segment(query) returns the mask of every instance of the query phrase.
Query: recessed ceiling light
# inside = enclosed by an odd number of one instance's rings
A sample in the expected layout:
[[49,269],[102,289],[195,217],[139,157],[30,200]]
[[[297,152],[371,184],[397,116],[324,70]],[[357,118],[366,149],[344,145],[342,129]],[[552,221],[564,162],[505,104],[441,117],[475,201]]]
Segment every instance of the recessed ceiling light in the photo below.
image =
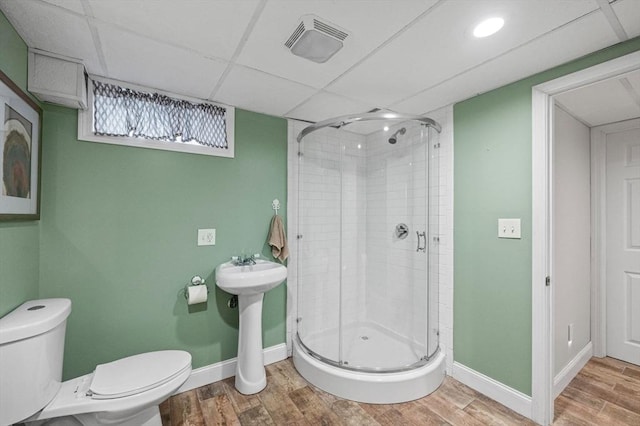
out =
[[388,126],[384,126],[383,130],[385,131],[385,132],[389,130],[389,127]]
[[504,23],[504,19],[498,17],[494,17],[485,20],[481,22],[475,27],[473,31],[473,35],[478,38],[486,37],[496,33],[503,27]]

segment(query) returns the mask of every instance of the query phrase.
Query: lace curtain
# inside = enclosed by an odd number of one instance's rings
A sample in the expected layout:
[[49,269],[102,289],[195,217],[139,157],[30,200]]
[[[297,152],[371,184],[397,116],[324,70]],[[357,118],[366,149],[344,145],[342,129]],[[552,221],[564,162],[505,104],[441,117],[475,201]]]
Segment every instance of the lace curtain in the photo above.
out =
[[204,146],[220,148],[228,148],[226,133],[226,110],[221,107],[205,103],[197,104],[155,93],[146,93],[94,80],[94,134],[102,136],[137,137],[172,142],[195,142]]

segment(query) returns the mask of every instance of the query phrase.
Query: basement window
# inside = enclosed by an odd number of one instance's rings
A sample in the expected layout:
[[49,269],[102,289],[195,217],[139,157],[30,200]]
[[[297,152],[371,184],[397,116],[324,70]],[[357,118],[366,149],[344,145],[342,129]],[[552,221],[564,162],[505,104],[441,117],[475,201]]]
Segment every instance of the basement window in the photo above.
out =
[[234,157],[234,108],[228,106],[186,97],[117,81],[105,79],[88,78],[88,109],[79,111],[78,136],[79,140],[130,146],[226,157]]

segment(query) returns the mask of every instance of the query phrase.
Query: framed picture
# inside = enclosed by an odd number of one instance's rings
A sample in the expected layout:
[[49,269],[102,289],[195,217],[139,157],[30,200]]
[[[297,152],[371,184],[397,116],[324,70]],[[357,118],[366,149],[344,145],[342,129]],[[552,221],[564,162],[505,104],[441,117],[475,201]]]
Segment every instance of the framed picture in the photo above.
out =
[[41,125],[42,113],[41,108],[0,70],[0,220],[38,220],[40,216],[40,181],[41,159]]

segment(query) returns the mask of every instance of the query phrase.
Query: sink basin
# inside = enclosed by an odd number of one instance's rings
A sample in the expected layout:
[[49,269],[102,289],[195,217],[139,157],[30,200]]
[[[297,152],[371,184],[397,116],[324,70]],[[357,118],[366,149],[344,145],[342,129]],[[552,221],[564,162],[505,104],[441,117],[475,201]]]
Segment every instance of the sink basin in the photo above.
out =
[[285,266],[274,262],[258,259],[255,265],[236,266],[231,262],[227,262],[219,265],[216,269],[216,281],[219,288],[231,294],[240,295],[260,294],[268,291],[282,283],[286,278],[287,274],[287,270]]
[[266,386],[266,373],[264,367],[264,357],[262,343],[262,309],[264,293],[281,284],[287,278],[287,270],[285,266],[277,263],[257,258],[254,265],[237,266],[230,262],[223,263],[216,267],[215,273],[217,286],[227,292],[238,296],[239,318],[238,353],[236,368],[235,385],[237,390],[243,394],[252,394],[262,391]]

